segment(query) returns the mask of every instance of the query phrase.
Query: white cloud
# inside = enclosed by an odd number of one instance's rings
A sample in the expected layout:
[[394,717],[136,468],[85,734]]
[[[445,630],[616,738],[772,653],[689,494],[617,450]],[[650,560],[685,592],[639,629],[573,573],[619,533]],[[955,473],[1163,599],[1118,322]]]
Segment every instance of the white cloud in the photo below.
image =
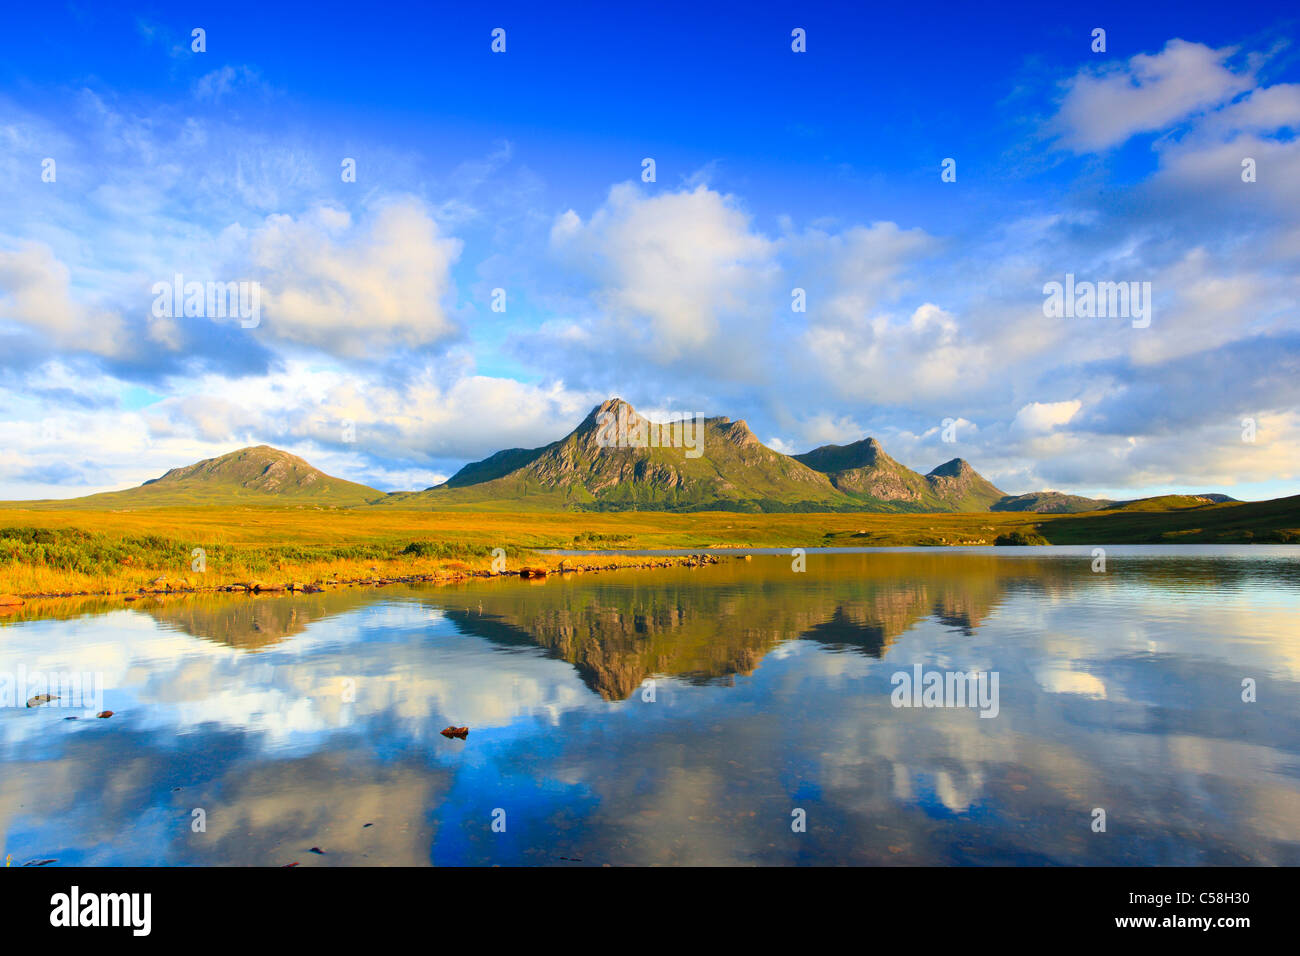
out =
[[1173,38],[1158,54],[1137,54],[1122,65],[1082,71],[1069,81],[1055,124],[1069,146],[1079,152],[1103,150],[1118,145],[1138,133],[1158,131],[1192,115],[1217,106],[1253,86],[1253,78],[1248,72],[1234,72],[1225,63],[1237,51],[1230,49],[1215,50],[1204,45]]
[[1082,403],[1077,400],[1049,403],[1033,402],[1022,407],[1016,414],[1013,425],[1016,429],[1031,434],[1038,434],[1046,432],[1070,422],[1082,407]]
[[75,301],[72,296],[70,271],[43,242],[27,242],[14,251],[0,250],[0,320],[16,323],[35,333],[45,343],[52,343],[71,351],[83,351],[105,356],[119,355],[129,350],[121,317],[113,312]]
[[1241,268],[1223,268],[1206,249],[1198,246],[1153,276],[1154,289],[1167,290],[1162,307],[1154,311],[1151,323],[1161,323],[1155,335],[1134,334],[1128,352],[1134,362],[1145,367],[1224,346],[1254,334],[1300,328],[1292,312],[1300,298],[1300,281],[1295,277],[1277,277]]
[[816,229],[785,237],[781,243],[792,285],[806,288],[810,321],[840,320],[857,321],[869,312],[898,297],[913,286],[907,275],[920,258],[936,250],[938,242],[921,228],[902,229],[896,223],[884,221],[865,226],[851,226],[836,234]]
[[750,229],[749,219],[732,198],[700,185],[692,190],[649,196],[628,183],[613,186],[604,205],[585,224],[572,209],[558,217],[550,233],[555,250],[571,265],[588,271],[599,284],[593,298],[633,341],[661,361],[671,361],[686,351],[715,343],[729,320],[751,313],[773,270],[773,242]]
[[257,71],[246,66],[227,64],[202,76],[195,84],[195,99],[217,102],[236,89],[262,86]]
[[1208,117],[1205,124],[1208,129],[1214,131],[1232,132],[1246,130],[1262,133],[1268,133],[1284,128],[1296,129],[1300,124],[1300,84],[1277,84],[1270,87],[1261,87],[1253,90],[1246,96],[1232,103]]
[[818,412],[788,423],[794,438],[774,437],[765,443],[770,447],[785,454],[799,454],[825,444],[847,444],[855,442],[867,436],[862,426],[850,416]]
[[[1162,166],[1154,181],[1181,199],[1195,201],[1210,216],[1246,212],[1260,217],[1259,226],[1280,215],[1295,224],[1300,218],[1300,143],[1293,134],[1300,129],[1300,83],[1253,88],[1249,94],[1200,118],[1183,137],[1157,143]],[[1243,162],[1253,160],[1254,181],[1243,182]]]
[[383,206],[366,229],[354,224],[348,212],[327,206],[318,207],[300,219],[274,214],[251,237],[251,268],[262,284],[265,333],[343,356],[364,357],[395,346],[417,346],[438,342],[454,335],[458,327],[449,313],[453,285],[449,269],[462,250],[461,240],[443,236],[422,201],[407,199]]
[[905,320],[885,313],[832,324],[811,326],[804,339],[810,363],[825,384],[830,384],[841,396],[884,403],[898,403],[901,395],[913,400],[959,396],[985,383],[991,371],[988,346],[965,337],[955,317],[933,303],[922,303]]

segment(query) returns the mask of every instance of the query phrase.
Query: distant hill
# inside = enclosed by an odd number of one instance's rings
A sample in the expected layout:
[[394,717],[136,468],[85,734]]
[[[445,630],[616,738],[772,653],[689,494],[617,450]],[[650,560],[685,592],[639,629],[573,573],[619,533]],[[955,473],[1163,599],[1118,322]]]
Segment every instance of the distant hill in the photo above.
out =
[[1050,514],[1070,514],[1104,510],[1119,511],[1166,511],[1202,507],[1212,504],[1234,503],[1238,500],[1222,493],[1211,493],[1196,495],[1165,495],[1125,501],[1115,501],[1107,499],[1097,499],[1051,491],[1044,491],[1006,497],[992,505],[991,511],[1011,511]]
[[58,501],[31,502],[47,507],[92,508],[118,508],[202,505],[290,504],[342,507],[360,505],[385,497],[384,493],[376,489],[328,475],[298,457],[267,445],[257,445],[168,471],[159,478],[149,480],[135,488]]
[[1057,514],[1079,513],[1099,510],[1113,506],[1115,502],[1105,499],[1095,499],[1053,491],[1042,491],[1013,496],[1007,496],[991,506],[990,511],[1006,511]]
[[1159,496],[1126,503],[1096,512],[1045,519],[1038,529],[1052,544],[1083,544],[1100,542],[1168,544],[1172,543],[1243,544],[1249,543],[1300,544],[1300,495],[1263,501],[1245,502],[1230,500],[1222,502],[1203,500],[1198,503],[1188,503],[1188,499],[1209,499],[1208,495],[1193,496]]
[[1120,511],[1165,511],[1201,508],[1237,500],[1221,494],[1203,494],[1201,495],[1165,495],[1112,503],[1105,510]]

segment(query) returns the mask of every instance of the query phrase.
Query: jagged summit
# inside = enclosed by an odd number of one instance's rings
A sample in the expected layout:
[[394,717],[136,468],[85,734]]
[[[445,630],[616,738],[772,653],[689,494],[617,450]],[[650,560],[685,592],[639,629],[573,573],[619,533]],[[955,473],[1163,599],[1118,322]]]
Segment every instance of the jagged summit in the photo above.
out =
[[816,470],[827,472],[837,472],[851,469],[876,466],[884,459],[888,459],[881,444],[874,437],[869,437],[847,445],[824,445],[804,454],[793,456]]
[[762,444],[745,421],[722,416],[655,422],[638,413],[628,402],[614,396],[598,404],[569,435],[536,449],[515,449],[465,466],[444,485],[427,492],[433,500],[472,497],[476,500],[522,500],[554,502],[557,506],[596,509],[649,509],[692,510],[719,508],[731,510],[779,510],[803,502],[825,509],[840,497],[825,476]]
[[989,510],[998,502],[1007,497],[1005,493],[979,474],[968,462],[960,458],[954,458],[933,469],[925,478],[934,494],[946,502],[950,502],[955,506],[953,510],[969,511],[974,510]]
[[535,449],[510,449],[465,466],[443,485],[426,492],[432,500],[519,501],[548,502],[558,506],[602,509],[851,510],[918,511],[987,510],[1004,495],[961,460],[947,463],[926,477],[893,460],[872,436],[846,445],[827,445],[798,456],[787,456],[764,445],[744,420],[721,416],[665,422],[652,422],[619,397],[612,397],[596,405],[568,436]]
[[826,473],[836,489],[847,494],[862,495],[917,511],[986,510],[1005,495],[984,479],[964,460],[954,459],[939,466],[924,476],[890,457],[876,439],[868,437],[845,446],[827,445],[795,457],[816,470]]
[[622,415],[630,417],[638,415],[631,404],[618,397],[611,397],[593,407],[579,427],[579,429],[589,425],[595,425],[603,414],[608,414],[616,416]]
[[763,447],[744,419],[732,422],[725,418],[712,420],[718,423],[714,426],[729,441],[739,447]]
[[928,474],[932,476],[959,477],[977,474],[972,466],[962,458],[954,458],[936,467]]

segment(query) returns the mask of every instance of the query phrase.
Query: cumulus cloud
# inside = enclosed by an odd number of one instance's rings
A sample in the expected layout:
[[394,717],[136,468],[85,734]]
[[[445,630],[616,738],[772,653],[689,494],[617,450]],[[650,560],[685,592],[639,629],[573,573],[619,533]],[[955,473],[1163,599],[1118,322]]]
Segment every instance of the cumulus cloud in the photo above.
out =
[[782,240],[781,247],[792,281],[807,291],[809,312],[814,320],[858,320],[867,313],[897,298],[915,283],[909,274],[923,257],[937,251],[939,242],[920,228],[904,229],[886,220],[866,226],[854,225],[837,232],[815,229],[789,235]]
[[570,265],[587,272],[597,284],[594,301],[635,343],[662,362],[677,359],[686,351],[715,344],[729,321],[745,315],[753,321],[774,269],[772,241],[752,230],[749,219],[733,198],[701,185],[689,190],[649,196],[628,183],[613,186],[606,201],[586,223],[571,209],[556,218],[550,239],[558,254]]
[[[832,228],[821,224],[800,231],[785,217],[780,235],[771,237],[758,230],[733,197],[701,185],[653,196],[625,183],[615,187],[587,222],[573,209],[558,215],[551,224],[550,245],[564,268],[591,281],[584,297],[590,308],[572,304],[573,318],[544,324],[519,351],[586,382],[646,379],[651,368],[659,389],[680,395],[706,379],[714,401],[743,390],[799,382],[805,398],[877,397],[906,380],[928,395],[962,387],[952,379],[976,373],[975,354],[963,339],[958,318],[934,302],[913,302],[899,319],[893,311],[919,283],[921,266],[942,244],[924,230],[886,221]],[[774,414],[780,419],[779,402],[770,402]]]
[[451,266],[461,253],[462,242],[443,235],[424,204],[415,198],[390,203],[379,210],[368,224],[356,224],[348,211],[322,205],[299,219],[277,213],[250,236],[252,272],[262,284],[264,326],[267,334],[343,356],[363,357],[397,345],[422,346],[448,339],[458,330],[450,311],[452,291]]
[[1295,277],[1277,276],[1239,267],[1234,270],[1224,270],[1204,247],[1196,247],[1158,273],[1152,286],[1166,291],[1163,306],[1156,317],[1164,327],[1154,335],[1135,335],[1130,354],[1137,364],[1148,366],[1184,356],[1213,349],[1256,335],[1283,330],[1300,296],[1300,284]]
[[1291,411],[1258,415],[1256,441],[1243,442],[1239,416],[1226,413],[1216,422],[1207,420],[1188,430],[1164,429],[1146,434],[1102,434],[1083,430],[1052,435],[1053,444],[1038,455],[1033,470],[1034,480],[1047,486],[1089,490],[1111,497],[1125,497],[1125,489],[1182,487],[1210,491],[1280,481],[1294,481],[1300,477],[1300,416]]
[[803,340],[811,362],[840,395],[856,400],[895,403],[904,395],[913,400],[956,395],[982,384],[991,370],[987,361],[988,345],[965,338],[954,315],[927,301],[902,318],[889,313],[859,316],[842,322],[813,325]]
[[1296,130],[1300,125],[1300,84],[1276,84],[1272,86],[1256,88],[1247,95],[1209,116],[1204,125],[1208,131],[1230,134],[1239,131],[1269,133],[1284,129]]
[[104,356],[112,356],[125,352],[128,346],[121,317],[111,311],[75,301],[72,292],[70,271],[45,243],[28,242],[11,251],[0,250],[0,320],[11,322],[23,327],[40,339],[74,352],[82,351]]
[[1033,402],[1022,407],[1017,413],[1012,423],[1015,428],[1031,434],[1043,433],[1068,423],[1075,417],[1083,403],[1077,400],[1046,403]]
[[788,428],[792,437],[774,437],[765,442],[769,447],[786,454],[799,454],[825,444],[848,444],[865,437],[863,426],[850,416],[818,412],[789,422]]

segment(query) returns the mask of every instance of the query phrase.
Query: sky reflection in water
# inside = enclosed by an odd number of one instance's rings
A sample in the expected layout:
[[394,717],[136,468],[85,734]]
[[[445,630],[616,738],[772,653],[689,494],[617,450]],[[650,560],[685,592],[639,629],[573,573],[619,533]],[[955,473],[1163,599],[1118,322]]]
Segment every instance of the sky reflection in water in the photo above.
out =
[[[62,864],[786,864],[1300,864],[1300,548],[1108,549],[1107,573],[1093,574],[1088,550],[1037,548],[1026,553],[934,551],[809,555],[806,574],[791,573],[789,557],[762,555],[713,567],[475,583],[457,588],[394,588],[299,596],[175,598],[123,607],[121,600],[35,606],[0,619],[0,670],[103,672],[108,721],[66,707],[0,708],[0,834],[15,863],[54,857]],[[897,709],[890,704],[892,673],[925,669],[999,672],[1000,714],[988,720],[971,709]],[[449,724],[470,726],[468,741],[446,740],[437,732]],[[1257,680],[1258,702],[1242,703],[1241,680]],[[1107,833],[1091,832],[1094,807],[1107,810]],[[792,809],[807,811],[807,833],[791,832]],[[191,831],[192,809],[205,809],[207,832]],[[494,809],[505,810],[506,833],[491,831]],[[655,677],[654,702],[642,699],[648,677]]]

